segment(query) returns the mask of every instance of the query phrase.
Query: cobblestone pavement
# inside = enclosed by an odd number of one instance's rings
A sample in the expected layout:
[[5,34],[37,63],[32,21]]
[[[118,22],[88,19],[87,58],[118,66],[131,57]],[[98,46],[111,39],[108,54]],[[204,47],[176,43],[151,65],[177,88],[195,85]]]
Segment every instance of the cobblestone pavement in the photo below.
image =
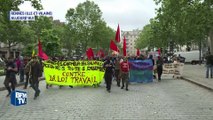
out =
[[[4,86],[5,88],[4,84],[5,76],[0,76],[0,88],[1,90]],[[20,83],[20,78],[19,80],[20,76],[18,75],[16,75],[17,83],[20,84],[19,81]],[[23,84],[23,83],[22,82],[22,84]]]
[[0,88],[6,87],[4,85],[4,82],[5,76],[0,76]]
[[212,92],[183,80],[175,80],[163,79],[160,83],[156,82],[147,84],[131,84],[129,87],[130,91],[122,90],[115,85],[115,81],[113,84],[111,93],[106,92],[103,84],[100,88],[84,87],[76,87],[74,88],[64,87],[60,90],[57,86],[47,89],[45,87],[45,81],[40,82],[41,94],[37,100],[33,100],[34,91],[30,88],[27,89],[28,95],[28,104],[24,106],[15,107],[10,104],[10,99],[5,97],[8,91],[0,91],[0,120],[106,120],[110,120],[112,119],[119,120],[123,119],[128,120],[193,120],[213,120],[213,94]]
[[[5,90],[6,89],[4,85],[5,76],[0,76],[0,91]],[[19,86],[24,85],[26,80],[23,80],[25,81],[20,83],[20,78],[19,80],[20,76],[18,75],[16,75],[17,85]],[[43,80],[44,80],[44,77],[40,78]],[[25,77],[26,79],[26,76]]]

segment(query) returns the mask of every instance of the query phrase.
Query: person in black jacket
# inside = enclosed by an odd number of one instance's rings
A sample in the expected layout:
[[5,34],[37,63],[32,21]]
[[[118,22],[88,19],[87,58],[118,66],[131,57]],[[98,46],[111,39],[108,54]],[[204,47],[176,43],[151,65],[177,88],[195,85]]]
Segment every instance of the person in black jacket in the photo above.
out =
[[106,85],[106,90],[110,93],[112,81],[113,71],[114,65],[112,61],[111,61],[109,57],[108,56],[104,63],[103,67],[105,68],[105,72],[104,77]]
[[159,83],[161,81],[161,77],[163,70],[163,60],[159,55],[158,58],[156,62],[157,66],[158,79]]
[[[148,59],[152,60],[152,62],[153,68],[155,66],[155,62],[153,58],[153,55],[150,55]],[[156,74],[156,70],[154,70],[153,73],[153,78],[156,79],[156,75],[154,74]]]
[[208,53],[205,58],[206,60],[206,78],[209,78],[209,71],[210,73],[210,77],[213,78],[213,56],[209,53]]
[[[17,83],[16,76],[17,71],[18,73],[18,69],[14,61],[13,57],[9,57],[7,62],[6,65],[5,72],[6,70],[6,76],[4,82],[5,87],[8,91],[8,93],[6,97],[9,97],[11,93],[11,88],[13,92],[15,89],[15,87]],[[11,87],[10,88],[9,83],[11,83]]]
[[34,90],[35,91],[34,98],[35,99],[39,96],[40,92],[39,87],[39,77],[43,76],[42,75],[42,65],[39,60],[36,56],[33,56],[31,61],[28,63],[30,66],[30,70],[29,75],[30,75],[32,79],[31,84],[32,82],[32,87]]

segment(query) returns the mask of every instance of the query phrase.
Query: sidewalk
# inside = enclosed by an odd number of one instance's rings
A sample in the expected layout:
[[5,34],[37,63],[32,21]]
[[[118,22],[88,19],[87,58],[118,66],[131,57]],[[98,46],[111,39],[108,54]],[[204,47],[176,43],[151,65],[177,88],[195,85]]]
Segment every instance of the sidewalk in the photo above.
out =
[[183,79],[198,85],[207,89],[212,90],[213,90],[213,78],[206,78],[206,68],[204,64],[200,65],[184,65],[183,74]]

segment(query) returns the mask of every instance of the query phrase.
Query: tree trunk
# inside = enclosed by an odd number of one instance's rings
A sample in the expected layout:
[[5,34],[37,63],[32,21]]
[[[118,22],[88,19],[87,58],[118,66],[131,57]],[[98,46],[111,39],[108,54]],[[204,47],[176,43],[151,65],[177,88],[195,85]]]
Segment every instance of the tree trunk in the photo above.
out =
[[210,49],[210,54],[213,54],[213,28],[209,33],[209,37],[210,47],[209,45]]
[[200,38],[199,45],[199,65],[201,65],[201,47],[202,45],[201,40]]
[[11,43],[12,42],[8,41],[8,48],[7,53],[7,57],[8,59],[11,55],[10,56],[11,50]]

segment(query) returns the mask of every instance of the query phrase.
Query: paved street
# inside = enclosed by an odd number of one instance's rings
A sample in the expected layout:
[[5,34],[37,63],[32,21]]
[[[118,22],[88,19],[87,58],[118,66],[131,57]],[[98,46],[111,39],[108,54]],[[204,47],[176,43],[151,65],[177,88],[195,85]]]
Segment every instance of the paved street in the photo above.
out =
[[[5,76],[0,76],[0,91],[5,90],[4,82]],[[18,84],[22,84],[24,83],[19,83],[19,76],[17,75],[16,77]]]
[[173,120],[213,120],[213,93],[205,89],[190,83],[183,80],[173,80],[165,79],[160,83],[156,82],[148,84],[133,84],[129,86],[130,91],[126,91],[122,90],[113,83],[112,92],[110,93],[106,93],[104,85],[98,88],[92,88],[88,87],[84,88],[80,87],[71,89],[72,88],[66,87],[60,89],[55,86],[53,88],[47,89],[45,87],[45,81],[40,82],[40,87],[42,91],[41,94],[37,100],[33,100],[33,92],[31,88],[27,89],[28,95],[28,104],[24,106],[16,107],[10,105],[9,98],[5,98],[7,91],[0,91],[0,120],[30,120],[28,119],[36,120],[54,120],[58,119],[63,120],[72,120],[76,119],[79,120],[83,119],[88,120],[115,119],[156,120],[164,119]]
[[[0,76],[0,91],[5,90],[4,82],[5,76]],[[17,79],[18,86],[22,85],[23,86],[25,81],[21,83],[19,81],[21,80],[19,78],[21,77],[18,75],[16,75],[16,79]],[[44,77],[41,78],[44,79]],[[26,80],[26,77],[25,78]]]

